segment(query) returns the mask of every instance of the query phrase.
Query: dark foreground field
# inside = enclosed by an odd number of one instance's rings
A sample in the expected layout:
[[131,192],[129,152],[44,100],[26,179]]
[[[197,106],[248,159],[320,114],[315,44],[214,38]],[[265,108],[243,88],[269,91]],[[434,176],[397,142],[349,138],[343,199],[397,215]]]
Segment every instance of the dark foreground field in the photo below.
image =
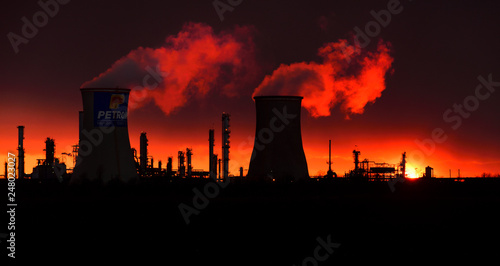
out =
[[[337,265],[364,262],[405,265],[414,262],[433,263],[496,261],[500,252],[500,183],[496,180],[457,183],[421,182],[406,182],[398,185],[393,193],[385,182],[357,184],[343,182],[331,183],[283,184],[233,184],[221,190],[198,215],[191,216],[191,222],[187,226],[177,206],[182,202],[193,207],[194,186],[203,191],[205,183],[189,184],[177,184],[159,180],[149,180],[133,187],[75,188],[60,184],[37,184],[17,181],[16,190],[17,201],[16,216],[16,262],[32,261],[62,263],[69,265],[84,261],[103,263],[133,262],[139,258],[147,265],[301,265],[305,258],[308,265]],[[341,244],[330,254],[319,248],[318,238]],[[324,261],[311,261],[316,248]],[[7,216],[4,217],[0,234],[7,231]],[[2,257],[6,258],[5,242],[2,238]],[[7,196],[7,185],[3,181],[1,185]]]

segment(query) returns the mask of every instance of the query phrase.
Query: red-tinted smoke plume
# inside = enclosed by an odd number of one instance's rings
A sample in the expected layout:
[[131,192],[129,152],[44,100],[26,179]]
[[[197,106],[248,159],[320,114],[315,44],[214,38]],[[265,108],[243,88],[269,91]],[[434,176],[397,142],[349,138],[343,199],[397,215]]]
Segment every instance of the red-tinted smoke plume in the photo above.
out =
[[270,75],[266,76],[262,82],[255,90],[253,95],[295,95],[304,96],[303,105],[313,117],[330,116],[330,110],[337,104],[341,104],[341,108],[347,115],[364,113],[365,104],[374,102],[380,96],[385,87],[385,74],[390,69],[393,59],[389,54],[389,45],[381,41],[374,52],[365,51],[358,47],[348,45],[347,40],[341,40],[335,43],[328,43],[319,49],[318,53],[323,59],[323,63],[308,62],[302,62],[289,65],[282,65]]
[[188,101],[194,98],[204,98],[211,90],[218,89],[219,93],[231,97],[239,94],[236,90],[242,86],[237,86],[255,77],[254,45],[252,39],[253,29],[249,27],[237,27],[230,32],[223,32],[216,34],[210,26],[199,23],[187,23],[177,35],[167,37],[164,45],[159,48],[138,48],[116,62],[109,69],[92,80],[83,84],[82,87],[92,88],[111,87],[122,87],[131,88],[129,108],[134,109],[140,107],[152,100],[167,114],[182,106]]

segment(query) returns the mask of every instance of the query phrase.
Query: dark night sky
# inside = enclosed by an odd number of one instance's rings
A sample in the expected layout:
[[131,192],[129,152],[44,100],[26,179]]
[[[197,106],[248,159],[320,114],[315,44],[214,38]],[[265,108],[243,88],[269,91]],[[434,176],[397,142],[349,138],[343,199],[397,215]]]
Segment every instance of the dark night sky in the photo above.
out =
[[[152,156],[163,161],[185,147],[194,147],[194,168],[208,168],[207,130],[215,124],[217,137],[220,132],[220,114],[223,110],[232,114],[232,156],[234,167],[248,166],[250,144],[245,143],[248,137],[253,138],[255,121],[252,93],[262,80],[281,64],[320,61],[316,51],[326,43],[348,38],[356,27],[363,28],[373,18],[369,11],[386,9],[388,1],[244,1],[234,11],[224,13],[224,21],[220,20],[211,1],[73,1],[61,6],[59,11],[28,43],[19,45],[19,53],[15,54],[6,35],[10,32],[21,34],[22,16],[30,18],[41,9],[36,1],[11,1],[3,4],[0,13],[3,39],[0,43],[2,83],[0,106],[2,130],[0,134],[0,160],[16,148],[17,136],[16,125],[26,125],[27,171],[42,156],[43,140],[49,136],[56,139],[56,154],[68,151],[78,138],[78,112],[81,108],[80,86],[106,70],[116,61],[138,47],[160,47],[168,35],[176,35],[186,22],[206,23],[216,32],[233,29],[235,25],[254,26],[255,32],[256,59],[262,74],[256,82],[242,85],[239,95],[231,98],[215,94],[203,100],[193,100],[168,116],[152,104],[130,113],[129,126],[132,146],[138,148],[139,132],[148,131]],[[496,1],[406,1],[401,1],[403,12],[392,16],[391,21],[366,49],[372,49],[379,38],[391,43],[392,69],[386,76],[386,88],[379,99],[365,108],[364,114],[351,116],[348,121],[338,107],[334,107],[331,117],[311,118],[305,109],[302,116],[304,145],[311,175],[326,170],[328,138],[334,139],[334,168],[339,174],[352,168],[351,152],[357,144],[362,158],[397,163],[403,150],[409,153],[418,149],[415,141],[431,137],[432,130],[440,126],[449,138],[421,162],[408,162],[419,171],[427,165],[434,166],[436,176],[448,176],[448,169],[462,168],[462,174],[474,176],[485,172],[500,173],[500,94],[494,91],[488,99],[479,102],[479,108],[455,131],[443,119],[444,112],[474,93],[480,75],[500,81],[500,38],[498,34],[500,3]]]

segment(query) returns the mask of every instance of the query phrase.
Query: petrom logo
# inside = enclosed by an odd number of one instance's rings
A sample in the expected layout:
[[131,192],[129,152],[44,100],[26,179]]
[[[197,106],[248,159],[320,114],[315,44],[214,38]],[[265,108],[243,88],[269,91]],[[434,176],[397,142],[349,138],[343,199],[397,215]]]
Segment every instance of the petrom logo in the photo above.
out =
[[107,127],[111,126],[120,127],[127,127],[128,105],[128,94],[112,92],[95,92],[94,95],[94,127]]
[[118,109],[120,105],[121,103],[122,105],[125,101],[125,96],[122,94],[112,94],[111,97],[110,102],[109,109]]

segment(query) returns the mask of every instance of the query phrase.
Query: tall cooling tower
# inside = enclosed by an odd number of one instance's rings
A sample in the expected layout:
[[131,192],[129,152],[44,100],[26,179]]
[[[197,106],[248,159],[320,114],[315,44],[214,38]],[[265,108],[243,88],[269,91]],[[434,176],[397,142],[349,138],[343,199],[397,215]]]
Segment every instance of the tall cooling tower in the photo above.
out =
[[309,178],[307,163],[302,144],[300,116],[301,110],[301,101],[303,97],[297,96],[254,96],[256,107],[256,129],[254,147],[247,176],[248,180],[270,181],[274,179],[276,181],[296,181]]
[[79,148],[77,162],[71,179],[71,183],[76,184],[88,181],[106,184],[110,181],[120,181],[126,183],[137,180],[138,177],[132,152],[129,139],[127,120],[128,112],[129,89],[107,89],[81,88],[83,103],[83,120],[80,135]]

